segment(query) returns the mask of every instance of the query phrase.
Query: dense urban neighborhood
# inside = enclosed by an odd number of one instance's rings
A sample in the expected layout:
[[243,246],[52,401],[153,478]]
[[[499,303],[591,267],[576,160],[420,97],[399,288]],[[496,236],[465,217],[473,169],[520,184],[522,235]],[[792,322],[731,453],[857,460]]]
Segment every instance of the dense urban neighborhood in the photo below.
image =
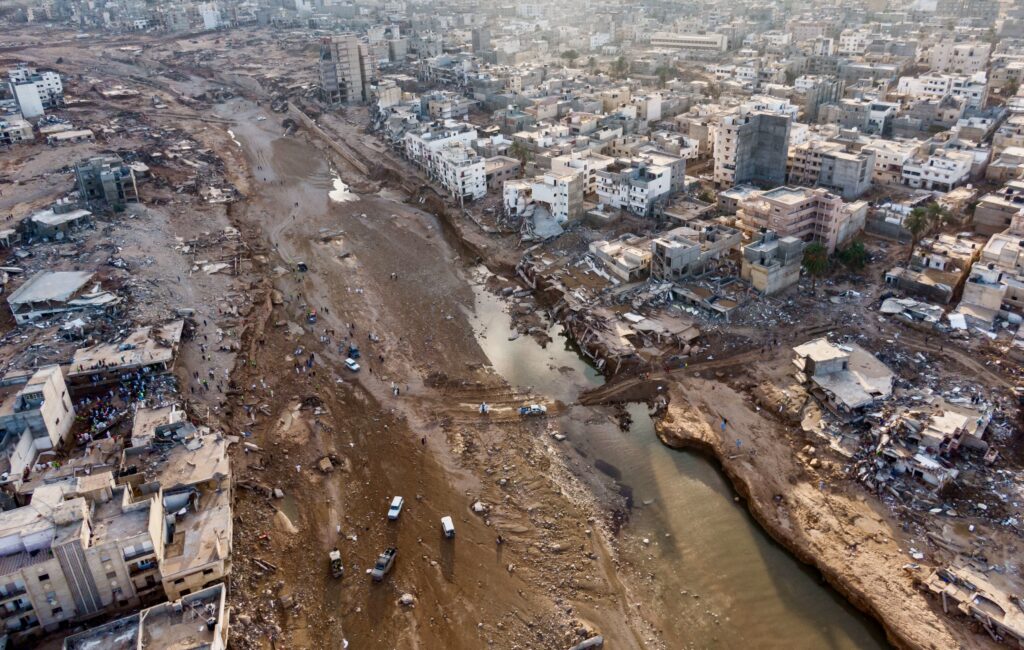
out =
[[1024,648],[1024,4],[1014,0],[791,0],[484,3],[456,0],[5,0],[0,9],[0,383],[0,648],[197,650],[319,648],[638,648]]

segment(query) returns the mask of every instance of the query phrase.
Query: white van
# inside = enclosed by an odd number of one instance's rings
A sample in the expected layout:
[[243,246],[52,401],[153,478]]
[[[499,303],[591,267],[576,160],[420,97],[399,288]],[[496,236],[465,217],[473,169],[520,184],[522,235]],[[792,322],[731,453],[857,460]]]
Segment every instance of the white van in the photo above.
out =
[[400,496],[395,496],[392,501],[387,515],[389,520],[397,520],[404,504],[404,499]]
[[441,518],[441,522],[442,530],[446,538],[454,538],[455,534],[455,530],[452,518],[449,516],[445,516]]

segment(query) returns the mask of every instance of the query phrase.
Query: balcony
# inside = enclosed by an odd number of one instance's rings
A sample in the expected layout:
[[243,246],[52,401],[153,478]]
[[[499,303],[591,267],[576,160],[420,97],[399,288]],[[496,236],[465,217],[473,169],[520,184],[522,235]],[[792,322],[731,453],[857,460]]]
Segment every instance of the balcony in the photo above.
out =
[[25,586],[20,586],[9,592],[5,591],[0,591],[0,604],[9,600],[25,594],[28,592]]
[[13,616],[19,616],[27,612],[35,611],[31,602],[18,603],[16,608],[11,608],[6,606],[1,609],[3,618],[7,619]]

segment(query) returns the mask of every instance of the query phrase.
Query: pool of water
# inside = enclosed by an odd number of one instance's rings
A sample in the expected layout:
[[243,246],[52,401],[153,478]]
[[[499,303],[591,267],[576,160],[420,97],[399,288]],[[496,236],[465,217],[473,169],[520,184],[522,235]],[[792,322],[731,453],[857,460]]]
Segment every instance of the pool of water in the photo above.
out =
[[[643,605],[657,608],[663,625],[662,634],[669,647],[837,648],[888,648],[881,627],[855,610],[822,581],[817,572],[797,561],[763,532],[751,518],[718,468],[701,455],[670,449],[659,442],[645,404],[629,405],[633,426],[624,433],[590,407],[572,406],[557,425],[570,439],[565,449],[577,466],[589,464],[616,483],[619,493],[632,496],[628,519],[620,534],[630,539],[622,548],[643,576],[651,573],[656,602]],[[604,379],[575,352],[557,325],[551,331],[554,341],[544,348],[528,335],[510,340],[510,321],[503,300],[477,285],[473,321],[479,343],[495,368],[508,382],[571,406],[582,389],[602,384]]]

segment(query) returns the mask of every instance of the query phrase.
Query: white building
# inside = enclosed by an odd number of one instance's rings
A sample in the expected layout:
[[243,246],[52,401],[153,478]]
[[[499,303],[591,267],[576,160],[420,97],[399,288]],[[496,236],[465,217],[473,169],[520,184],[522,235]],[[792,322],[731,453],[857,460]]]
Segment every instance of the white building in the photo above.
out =
[[525,215],[539,207],[545,209],[560,225],[582,214],[582,176],[578,173],[563,173],[552,171],[533,179],[511,180],[505,182],[503,188],[503,202],[507,215]]
[[478,155],[467,145],[458,142],[454,142],[440,150],[438,161],[438,177],[444,187],[453,197],[465,200],[475,200],[483,198],[486,194],[487,187],[486,180],[485,161],[483,157]]
[[24,117],[31,118],[43,115],[44,109],[57,107],[63,103],[63,86],[60,76],[57,72],[45,70],[40,71],[23,63],[8,71],[10,90],[18,104]]
[[919,98],[940,99],[948,95],[964,99],[968,107],[978,109],[983,108],[988,96],[988,84],[985,72],[981,71],[970,75],[929,74],[918,77],[901,77],[897,87],[897,94],[913,98]]
[[465,123],[446,121],[442,124],[426,127],[422,129],[408,132],[404,136],[404,150],[406,157],[435,177],[439,175],[439,166],[440,152],[445,148],[454,144],[461,144],[469,147],[477,137],[477,131],[473,126]]
[[667,197],[671,190],[671,167],[659,165],[623,165],[618,163],[597,173],[597,194],[601,203],[642,216],[649,216],[655,203],[663,197]]
[[974,156],[967,152],[943,150],[939,150],[925,159],[913,159],[904,163],[902,173],[903,183],[911,187],[947,192],[957,186],[969,182],[971,170],[974,160]]
[[589,195],[597,192],[597,172],[606,169],[614,163],[614,158],[596,153],[589,149],[551,158],[551,171],[561,174],[579,173],[583,179],[584,193]]
[[840,35],[838,49],[838,53],[842,55],[856,55],[863,54],[871,40],[870,34],[867,30],[853,29],[844,29]]
[[725,52],[729,41],[724,34],[710,33],[706,34],[657,32],[651,35],[650,43],[652,47],[697,52]]
[[933,71],[963,74],[972,74],[986,69],[991,51],[991,44],[977,41],[957,42],[947,39],[936,43],[929,48],[925,57],[928,65]]

